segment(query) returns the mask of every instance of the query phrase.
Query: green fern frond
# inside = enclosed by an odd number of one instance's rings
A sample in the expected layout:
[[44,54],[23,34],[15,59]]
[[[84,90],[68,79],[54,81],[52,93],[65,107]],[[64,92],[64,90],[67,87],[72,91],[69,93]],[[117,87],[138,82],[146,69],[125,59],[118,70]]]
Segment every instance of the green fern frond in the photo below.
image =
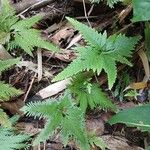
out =
[[38,15],[37,15],[33,16],[34,17],[24,19],[17,22],[13,25],[12,24],[11,29],[15,29],[17,31],[29,29],[38,22],[42,19],[42,16]]
[[17,22],[18,21],[18,17],[15,16],[15,12],[14,10],[10,5],[8,0],[1,0],[1,4],[0,17],[0,31],[7,32],[5,33],[10,32],[10,30],[11,26]]
[[[64,144],[68,143],[69,137],[72,136],[81,144],[79,145],[84,145],[85,147],[89,147],[88,142],[86,136],[86,134],[84,130],[85,124],[83,117],[82,112],[79,108],[75,106],[71,99],[66,95],[65,96],[61,98],[58,100],[49,100],[42,102],[29,103],[28,105],[23,107],[22,109],[27,115],[37,117],[42,117],[42,116],[47,119],[47,122],[44,129],[41,132],[35,140],[33,144],[35,145],[39,143],[48,139],[48,137],[53,135],[54,131],[58,128],[62,131],[62,137]],[[71,123],[73,118],[75,122],[76,122],[76,126],[73,121],[73,123]],[[74,119],[78,118],[78,120],[76,120]],[[88,150],[90,149],[85,149]]]
[[30,140],[29,139],[29,135],[23,134],[14,134],[13,131],[5,129],[1,127],[0,130],[0,148],[3,150],[20,150],[20,149],[29,147],[26,143],[26,141]]
[[60,124],[63,119],[63,118],[62,114],[61,114],[57,112],[55,112],[51,118],[52,119],[47,120],[47,122],[44,128],[34,141],[33,144],[34,145],[40,144],[38,143],[44,141],[47,139],[48,139],[48,137],[54,134],[55,129],[57,129],[60,125]]
[[[0,101],[7,101],[12,97],[17,96],[23,93],[22,92],[21,90],[18,90],[12,87],[12,86],[8,84],[4,84],[4,83],[0,81],[0,90],[1,88],[0,93]],[[18,63],[20,60],[19,58],[15,59],[1,60],[0,61],[0,72],[2,72],[9,68],[13,65]]]
[[101,137],[95,136],[97,135],[91,134],[93,135],[89,135],[88,137],[90,145],[95,149],[95,147],[98,147],[102,150],[106,150],[107,146],[106,144]]
[[[108,77],[108,81],[109,89],[111,89],[117,77],[116,62],[120,62],[131,66],[131,64],[127,59],[127,58],[132,56],[131,55],[134,49],[135,44],[139,41],[139,37],[131,37],[129,38],[124,35],[118,34],[120,35],[113,35],[107,38],[107,34],[105,31],[103,34],[99,33],[93,29],[71,18],[67,18],[73,25],[78,30],[83,34],[83,36],[87,42],[88,46],[82,47],[78,47],[74,48],[76,49],[78,53],[78,57],[65,69],[52,80],[56,81],[65,79],[74,75],[82,71],[87,70],[87,71],[92,70],[98,74],[100,74],[103,68],[106,73],[107,73]],[[123,43],[126,42],[126,44]]]
[[113,5],[119,2],[122,2],[124,0],[107,0],[107,5],[112,8],[115,6]]
[[[8,1],[9,0],[3,0],[2,2],[3,6],[0,15],[0,43],[3,44],[8,43],[8,48],[14,48],[19,47],[21,48],[30,55],[32,56],[32,52],[34,47],[44,48],[45,49],[50,50],[55,52],[58,51],[58,48],[56,47],[51,43],[41,38],[41,35],[39,31],[35,29],[31,29],[33,28],[31,27],[41,19],[41,16],[33,16],[33,17],[22,20],[19,21],[18,17],[14,15],[16,14],[15,13],[13,9],[10,5]],[[8,40],[9,38],[10,42],[8,42]],[[11,40],[10,38],[11,36]],[[5,43],[4,42],[5,40]]]
[[115,110],[116,108],[116,107],[106,96],[102,91],[97,84],[91,84],[90,81],[91,79],[86,76],[86,77],[82,74],[80,74],[73,78],[73,79],[70,86],[69,84],[69,88],[71,92],[75,97],[83,112],[86,112],[86,110],[89,106],[90,108],[91,109],[95,109],[93,108],[99,107],[103,109],[108,109]]
[[1,126],[9,128],[11,127],[11,123],[6,113],[1,109],[0,110],[0,122]]
[[[15,12],[13,7],[11,7],[10,2],[9,0],[1,0],[1,10],[2,14],[9,15],[7,14],[14,16],[12,15],[15,15]],[[9,13],[10,13],[11,14],[9,14]]]
[[[114,3],[115,4],[118,2],[122,2],[124,0],[105,0],[107,1],[107,5],[112,8],[114,7]],[[105,1],[103,0],[90,0],[92,4],[93,3],[99,3],[101,1]]]
[[90,147],[88,142],[87,135],[85,131],[85,126],[84,121],[83,117],[84,119],[83,113],[80,109],[76,107],[73,107],[69,109],[65,112],[67,113],[66,117],[64,117],[61,124],[62,124],[61,137],[62,140],[65,146],[67,145],[68,141],[70,138],[70,136],[73,136],[78,144],[79,144],[80,149],[83,150],[90,150]]
[[14,65],[18,63],[19,63],[20,59],[18,58],[16,59],[12,59],[4,60],[0,60],[0,72],[4,71]]
[[20,90],[15,89],[15,88],[8,84],[4,84],[3,82],[0,82],[0,90],[1,88],[0,93],[0,101],[2,102],[3,101],[7,101],[12,97],[18,96],[22,94],[22,91]]
[[[12,40],[14,46],[15,45],[16,45],[20,47],[24,50],[27,51],[25,52],[32,56],[32,52],[34,47],[38,47],[43,48],[54,51],[57,51],[58,49],[50,43],[44,40],[40,37],[40,32],[38,30],[32,29],[22,29],[24,30],[20,30],[20,31],[15,33],[14,38],[15,38],[13,42]],[[10,47],[12,47],[11,45],[11,41],[10,43]]]
[[37,102],[33,102],[29,103],[25,106],[22,108],[22,112],[23,110],[26,114],[27,113],[28,116],[32,116],[40,118],[45,118],[49,117],[49,116],[54,114],[57,109],[58,105],[58,102],[54,99],[49,99],[51,100],[47,100],[42,102],[41,101]]

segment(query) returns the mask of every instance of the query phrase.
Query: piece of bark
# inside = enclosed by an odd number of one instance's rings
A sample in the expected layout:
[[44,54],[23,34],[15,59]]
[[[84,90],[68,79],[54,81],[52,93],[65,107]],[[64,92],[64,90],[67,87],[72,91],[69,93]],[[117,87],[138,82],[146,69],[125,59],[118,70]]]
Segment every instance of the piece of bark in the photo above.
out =
[[52,96],[57,94],[65,89],[66,89],[67,85],[70,83],[70,79],[68,79],[60,81],[48,86],[48,87],[45,88],[41,90],[37,93],[36,94],[35,96],[39,96],[41,99],[44,99]]
[[128,140],[122,137],[109,135],[100,136],[102,137],[102,138],[106,144],[108,149],[113,150],[145,150],[143,148],[136,146],[131,145],[131,147],[128,143],[130,142]]

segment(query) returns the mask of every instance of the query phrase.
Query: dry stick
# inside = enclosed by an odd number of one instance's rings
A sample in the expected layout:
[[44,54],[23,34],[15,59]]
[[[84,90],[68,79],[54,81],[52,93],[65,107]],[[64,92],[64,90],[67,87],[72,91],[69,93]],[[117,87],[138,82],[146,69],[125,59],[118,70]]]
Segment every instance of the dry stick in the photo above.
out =
[[88,13],[88,19],[93,10],[94,6],[94,4],[93,4],[90,9]]
[[46,140],[43,144],[43,150],[46,150]]
[[116,32],[116,34],[119,34],[123,32],[133,25],[132,21],[131,23],[123,27],[123,28]]
[[36,72],[30,83],[30,85],[26,93],[24,98],[24,102],[25,102],[31,89],[35,79],[37,75],[37,74]]
[[37,5],[38,6],[40,3],[41,5],[43,1],[46,1],[45,0],[38,2],[32,5],[21,12],[16,16],[19,16],[30,10],[35,9]]
[[38,83],[42,78],[42,54],[41,49],[39,49],[37,50],[37,54],[38,68]]
[[32,0],[28,1],[23,1],[13,5],[14,9],[15,7],[16,13],[19,13],[29,8],[30,10],[31,8],[34,9],[40,8],[50,3],[54,2],[54,0],[41,0],[43,1],[39,0]]
[[[75,2],[84,2],[81,0],[72,0]],[[89,0],[85,0],[85,3],[90,3],[90,1]]]
[[91,27],[91,25],[87,15],[85,3],[85,0],[83,0],[83,5],[85,17],[90,27]]

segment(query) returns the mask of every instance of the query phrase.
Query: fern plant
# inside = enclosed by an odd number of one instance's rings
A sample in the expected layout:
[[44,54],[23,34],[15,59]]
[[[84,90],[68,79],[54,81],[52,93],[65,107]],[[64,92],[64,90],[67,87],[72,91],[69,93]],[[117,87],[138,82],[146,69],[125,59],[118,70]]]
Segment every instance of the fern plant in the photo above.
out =
[[[101,150],[106,150],[107,146],[101,137],[97,137],[95,134],[88,135],[88,139],[90,144],[93,149],[97,149],[96,147],[98,147],[101,148]],[[95,147],[95,146],[97,146]]]
[[56,81],[64,79],[72,76],[82,71],[88,70],[86,71],[92,70],[98,74],[98,75],[101,73],[102,69],[107,73],[108,77],[108,81],[109,89],[111,89],[116,79],[117,75],[116,62],[118,62],[126,64],[130,66],[132,66],[132,65],[128,60],[127,58],[130,57],[134,49],[135,45],[138,41],[140,37],[125,37],[127,36],[121,34],[117,35],[115,34],[107,38],[107,34],[106,32],[102,33],[102,34],[87,26],[71,18],[67,17],[67,18],[76,29],[80,31],[87,42],[87,46],[83,47],[84,46],[76,47],[75,49],[78,53],[78,57],[65,69],[59,74],[55,77],[53,81]]
[[11,123],[8,116],[3,110],[4,109],[0,109],[0,123],[2,127],[11,128]]
[[[112,8],[113,8],[114,4],[117,4],[115,3],[120,2],[124,0],[105,0],[107,1],[107,5]],[[105,1],[103,0],[90,0],[92,4],[93,3],[99,3],[101,1]]]
[[93,108],[99,107],[103,109],[108,109],[115,110],[116,108],[114,104],[110,101],[102,91],[97,84],[93,84],[90,82],[91,78],[86,75],[86,76],[83,74],[79,74],[72,78],[72,81],[70,86],[69,84],[69,89],[73,95],[73,97],[75,97],[77,104],[79,104],[80,107],[83,112],[85,113],[89,105],[90,109],[95,109]]
[[14,131],[10,130],[9,130],[5,128],[0,127],[0,148],[3,150],[19,150],[23,148],[27,148],[29,147],[27,143],[27,142],[29,139],[30,138],[29,135],[23,134],[15,134]]
[[32,102],[23,107],[22,109],[28,116],[32,116],[41,118],[45,118],[47,121],[45,127],[38,136],[33,143],[33,145],[35,145],[45,140],[50,136],[54,134],[54,132],[56,129],[60,129],[56,131],[59,131],[60,130],[61,139],[62,139],[64,145],[66,146],[69,140],[73,138],[76,140],[79,145],[81,150],[89,150],[90,148],[88,141],[87,135],[85,131],[85,124],[83,114],[83,112],[74,104],[69,96],[65,95],[65,96],[61,98],[58,100],[54,99],[50,99],[46,101],[40,102],[42,101],[36,102]]
[[[23,93],[21,92],[23,91],[18,90],[14,88],[10,85],[8,84],[3,83],[5,82],[0,81],[0,90],[1,88],[0,93],[0,99],[1,103],[3,101],[7,101],[12,97],[17,96]],[[19,61],[18,57],[17,59],[16,59],[0,60],[0,73],[11,67],[13,65],[17,64]]]
[[55,51],[59,50],[52,44],[42,39],[40,35],[40,31],[32,28],[33,25],[38,22],[41,18],[41,16],[33,16],[33,17],[22,20],[18,20],[20,19],[15,15],[15,11],[14,10],[10,5],[8,1],[9,0],[3,0],[1,1],[2,7],[0,13],[0,44],[4,44],[7,43],[8,45],[8,49],[12,49],[18,47],[22,48],[25,52],[32,56],[32,52],[34,47],[38,47],[43,48],[54,51]]
[[[21,92],[23,91],[16,89],[10,85],[8,84],[3,83],[5,82],[0,81],[0,102],[9,101],[11,97],[14,97],[19,95],[23,93]],[[13,59],[5,60],[1,61],[3,60],[0,60],[0,73],[1,73],[12,66],[13,65],[17,64],[19,61],[18,57],[17,59]],[[0,111],[0,122],[1,126],[7,127],[11,127],[11,123],[8,116],[7,115],[1,108]]]

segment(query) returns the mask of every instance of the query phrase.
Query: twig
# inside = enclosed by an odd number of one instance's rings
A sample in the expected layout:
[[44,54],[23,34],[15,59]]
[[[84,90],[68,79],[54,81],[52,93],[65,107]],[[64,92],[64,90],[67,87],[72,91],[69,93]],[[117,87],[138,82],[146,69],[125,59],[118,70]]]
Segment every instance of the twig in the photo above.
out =
[[93,10],[94,6],[94,4],[93,4],[88,12],[88,19]]
[[30,83],[30,85],[26,93],[24,98],[24,102],[25,102],[31,89],[35,79],[37,75],[37,74],[36,72]]
[[39,49],[37,50],[37,54],[38,68],[38,83],[42,78],[42,54],[41,49]]
[[54,0],[32,0],[28,1],[22,1],[18,3],[13,5],[13,6],[15,9],[17,13],[23,12],[23,14],[25,10],[25,12],[28,11],[30,9],[35,9],[40,8],[50,3],[54,2]]
[[86,9],[85,0],[83,0],[83,5],[85,17],[90,27],[91,27],[91,24],[88,18],[87,12]]
[[118,34],[124,32],[124,31],[133,25],[132,21],[131,23],[127,25],[115,33]]

